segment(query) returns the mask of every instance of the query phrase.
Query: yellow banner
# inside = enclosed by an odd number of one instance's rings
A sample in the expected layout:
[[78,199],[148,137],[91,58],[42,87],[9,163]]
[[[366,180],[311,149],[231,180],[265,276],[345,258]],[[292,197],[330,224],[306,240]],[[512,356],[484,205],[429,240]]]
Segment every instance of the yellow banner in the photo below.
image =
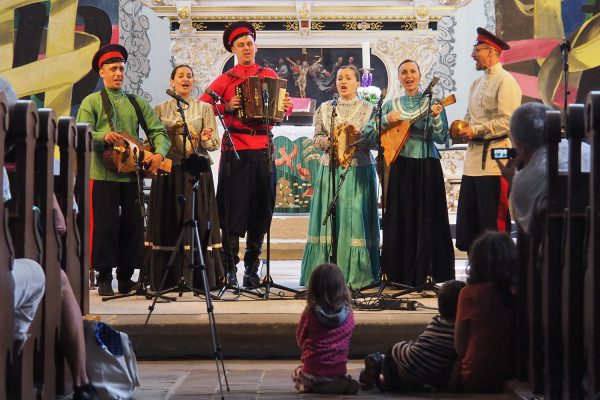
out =
[[76,32],[75,27],[77,12],[78,0],[50,0],[50,8],[45,47],[45,58],[16,68],[12,68],[14,41],[14,21],[15,9],[22,6],[42,2],[33,0],[3,0],[0,9],[0,74],[11,82],[19,97],[45,92],[45,99],[44,106],[55,110],[57,116],[69,115],[72,99],[72,91],[73,85],[86,75],[91,70],[91,61],[100,44],[99,39],[92,35],[82,32]]

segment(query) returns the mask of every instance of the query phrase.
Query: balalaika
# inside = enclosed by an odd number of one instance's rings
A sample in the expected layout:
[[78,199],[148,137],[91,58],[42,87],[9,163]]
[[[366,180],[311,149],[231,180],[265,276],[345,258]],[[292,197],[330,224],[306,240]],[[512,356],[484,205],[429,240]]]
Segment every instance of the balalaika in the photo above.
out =
[[271,77],[250,76],[242,83],[235,88],[236,94],[241,96],[241,100],[240,107],[236,110],[237,116],[243,123],[252,122],[257,122],[257,120],[265,120],[263,96],[263,83],[266,83],[266,87],[268,95],[268,111],[267,115],[270,122],[281,122],[285,116],[284,101],[287,88],[287,80]]

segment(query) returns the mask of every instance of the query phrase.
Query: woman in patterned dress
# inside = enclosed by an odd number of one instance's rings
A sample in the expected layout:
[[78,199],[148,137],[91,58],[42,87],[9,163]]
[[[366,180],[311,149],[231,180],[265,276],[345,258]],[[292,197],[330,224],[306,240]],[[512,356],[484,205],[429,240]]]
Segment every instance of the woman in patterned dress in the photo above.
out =
[[[182,120],[174,98],[155,106],[154,110],[165,127],[171,140],[171,147],[166,157],[174,161],[171,174],[159,176],[152,181],[147,234],[147,246],[151,248],[151,268],[152,282],[155,287],[160,283],[163,272],[181,230],[183,221],[192,218],[192,175],[183,168],[182,161],[188,157],[192,151],[192,144],[186,139],[184,151],[184,132]],[[179,65],[172,70],[170,84],[171,88],[188,102],[189,106],[183,105],[185,118],[193,141],[193,147],[201,158],[213,164],[208,152],[219,149],[220,141],[212,108],[209,104],[192,98],[191,93],[193,88],[194,78],[192,68],[186,65]],[[220,259],[221,237],[212,172],[200,172],[196,195],[196,200],[194,216],[198,223],[198,231],[202,244],[206,249],[203,253],[206,266],[209,288],[214,288],[224,277]],[[178,284],[181,276],[185,277],[188,284],[196,288],[202,288],[198,270],[193,273],[189,269],[189,251],[185,250],[183,262],[178,254],[169,273],[164,289]],[[190,234],[185,234],[184,245],[190,244]],[[182,208],[179,199],[182,194],[185,199],[185,204]],[[195,263],[199,263],[198,254],[195,254]]]
[[[375,162],[370,150],[376,148],[376,142],[365,138],[356,147],[343,185],[336,202],[337,263],[341,270],[346,283],[352,288],[358,289],[376,281],[379,273],[379,225],[377,205]],[[311,204],[307,243],[305,249],[302,262],[300,285],[305,286],[313,270],[322,263],[329,262],[332,249],[332,221],[330,217],[326,225],[322,224],[329,204],[338,186],[340,176],[347,170],[336,160],[334,165],[335,171],[335,182],[332,188],[329,158],[332,105],[333,101],[329,101],[322,104],[316,112],[314,148],[323,152],[315,185],[315,194]],[[336,86],[339,96],[336,108],[335,126],[342,124],[350,124],[349,132],[358,139],[362,137],[361,131],[371,117],[373,106],[357,97],[357,90],[360,85],[360,75],[355,66],[344,66],[337,71]]]

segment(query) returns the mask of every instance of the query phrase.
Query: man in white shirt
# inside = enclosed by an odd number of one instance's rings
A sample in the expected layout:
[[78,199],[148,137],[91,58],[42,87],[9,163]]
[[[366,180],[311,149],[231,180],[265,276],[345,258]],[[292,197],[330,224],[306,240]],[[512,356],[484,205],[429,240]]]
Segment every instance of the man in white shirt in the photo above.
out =
[[512,112],[520,105],[522,93],[516,81],[509,72],[505,71],[499,61],[501,51],[510,49],[508,44],[483,28],[477,28],[478,37],[471,56],[475,61],[477,70],[484,71],[484,75],[475,80],[471,86],[465,122],[469,124],[458,133],[469,141],[462,180],[457,214],[456,237],[456,248],[467,252],[474,240],[486,230],[496,230],[502,232],[510,232],[510,216],[508,210],[508,183],[502,177],[497,163],[491,160],[491,152],[492,148],[511,147],[509,136],[509,122]]

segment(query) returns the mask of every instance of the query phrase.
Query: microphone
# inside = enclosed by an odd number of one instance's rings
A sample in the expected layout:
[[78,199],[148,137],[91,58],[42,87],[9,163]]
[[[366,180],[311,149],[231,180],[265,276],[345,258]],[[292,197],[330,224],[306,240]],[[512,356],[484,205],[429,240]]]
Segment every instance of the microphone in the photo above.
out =
[[568,39],[563,39],[560,44],[559,46],[561,53],[562,58],[564,64],[568,59],[568,55],[571,50],[571,45]]
[[339,96],[339,94],[335,93],[333,96],[332,102],[331,104],[334,109],[337,105],[338,100]]
[[421,97],[422,98],[426,96],[431,94],[432,92],[433,87],[438,83],[439,79],[438,77],[433,77],[431,81],[427,87],[422,94]]
[[189,106],[189,104],[186,100],[171,89],[167,89],[166,92],[166,94],[178,101],[188,106]]
[[209,88],[206,88],[204,92],[204,93],[209,95],[213,100],[214,104],[215,102],[220,101],[224,105],[226,109],[232,110],[232,109],[228,102],[220,95]]

